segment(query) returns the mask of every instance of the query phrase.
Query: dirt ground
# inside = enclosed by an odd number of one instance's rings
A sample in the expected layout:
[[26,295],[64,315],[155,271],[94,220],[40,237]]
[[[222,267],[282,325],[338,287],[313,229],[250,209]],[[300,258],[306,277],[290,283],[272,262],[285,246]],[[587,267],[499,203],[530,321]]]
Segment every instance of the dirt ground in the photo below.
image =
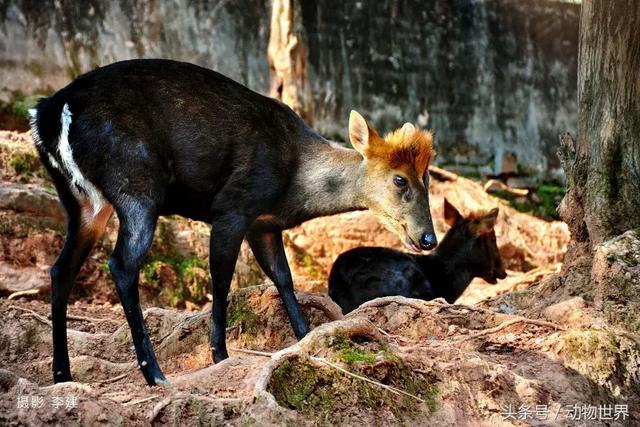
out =
[[[637,335],[603,321],[594,309],[604,296],[581,287],[579,276],[572,282],[561,281],[562,260],[569,240],[566,225],[522,214],[485,193],[479,184],[461,177],[450,179],[434,176],[431,189],[434,218],[440,237],[445,230],[441,212],[444,196],[464,213],[499,206],[498,245],[509,270],[508,278],[493,286],[477,279],[455,305],[393,297],[371,301],[345,317],[326,295],[326,276],[337,254],[360,245],[400,246],[366,211],[315,220],[287,232],[286,245],[301,304],[314,329],[304,340],[296,342],[275,288],[266,283],[247,247],[243,247],[230,300],[228,330],[229,359],[213,366],[209,349],[210,299],[198,286],[208,278],[199,260],[206,260],[208,229],[203,225],[179,218],[170,218],[159,228],[149,264],[158,268],[141,273],[141,293],[145,317],[160,365],[172,385],[149,388],[136,368],[129,330],[105,265],[118,224],[115,220],[81,272],[70,302],[68,332],[73,382],[52,385],[48,269],[62,245],[65,221],[45,176],[31,160],[27,134],[0,131],[0,312],[4,324],[0,332],[0,425],[387,425],[474,426],[531,425],[640,425],[640,341]],[[638,243],[636,235],[628,237],[631,245]],[[620,267],[622,275],[636,267]],[[180,254],[179,263],[167,255]],[[616,262],[609,252],[605,262]],[[181,287],[181,294],[168,292]]]

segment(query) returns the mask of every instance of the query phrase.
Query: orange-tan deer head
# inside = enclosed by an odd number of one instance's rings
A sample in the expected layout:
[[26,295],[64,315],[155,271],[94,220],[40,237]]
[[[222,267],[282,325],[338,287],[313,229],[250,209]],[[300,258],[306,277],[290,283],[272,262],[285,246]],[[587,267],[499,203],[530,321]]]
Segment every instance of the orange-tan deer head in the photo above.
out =
[[389,230],[395,233],[411,249],[417,252],[434,248],[437,244],[429,206],[429,181],[428,166],[433,155],[432,136],[430,132],[421,130],[408,123],[382,138],[365,120],[358,112],[351,111],[349,122],[349,137],[354,148],[364,157],[361,183],[363,202]]

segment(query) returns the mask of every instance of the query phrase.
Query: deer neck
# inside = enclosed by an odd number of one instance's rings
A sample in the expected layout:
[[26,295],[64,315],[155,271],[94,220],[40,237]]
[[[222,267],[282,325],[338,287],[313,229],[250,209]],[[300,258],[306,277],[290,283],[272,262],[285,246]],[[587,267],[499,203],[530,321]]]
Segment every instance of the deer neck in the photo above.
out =
[[303,220],[357,210],[366,209],[362,195],[363,158],[357,151],[341,147],[326,141],[315,141],[304,146],[300,164],[294,178],[290,193],[290,200],[288,204],[296,214]]

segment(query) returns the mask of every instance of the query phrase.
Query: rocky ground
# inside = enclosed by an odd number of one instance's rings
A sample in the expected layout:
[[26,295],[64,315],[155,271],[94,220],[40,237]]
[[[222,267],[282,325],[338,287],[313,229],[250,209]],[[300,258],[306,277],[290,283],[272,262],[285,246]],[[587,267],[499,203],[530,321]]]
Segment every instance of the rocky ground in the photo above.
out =
[[48,269],[61,247],[65,218],[25,134],[0,132],[0,311],[4,326],[0,332],[0,424],[5,425],[193,425],[324,425],[328,424],[365,425],[638,425],[640,421],[639,381],[640,350],[637,314],[615,295],[634,295],[639,286],[638,234],[632,232],[599,248],[601,262],[589,271],[592,281],[607,281],[602,272],[615,271],[615,285],[586,288],[578,265],[560,267],[569,240],[566,226],[520,213],[487,194],[479,184],[463,178],[435,173],[431,188],[434,217],[440,236],[445,231],[441,211],[444,196],[464,213],[499,205],[498,243],[510,276],[495,287],[476,281],[455,305],[394,297],[371,301],[345,317],[326,295],[326,277],[334,258],[343,251],[361,245],[399,246],[396,238],[385,231],[366,211],[314,220],[287,232],[286,243],[300,301],[314,329],[303,341],[296,342],[275,288],[267,283],[244,246],[235,276],[229,311],[228,344],[232,358],[212,366],[208,342],[210,322],[207,268],[208,228],[181,218],[165,218],[159,225],[149,261],[141,275],[141,293],[146,320],[161,365],[172,386],[148,388],[135,366],[130,335],[105,264],[118,228],[116,219],[80,273],[69,309],[69,345],[74,383],[52,385]]

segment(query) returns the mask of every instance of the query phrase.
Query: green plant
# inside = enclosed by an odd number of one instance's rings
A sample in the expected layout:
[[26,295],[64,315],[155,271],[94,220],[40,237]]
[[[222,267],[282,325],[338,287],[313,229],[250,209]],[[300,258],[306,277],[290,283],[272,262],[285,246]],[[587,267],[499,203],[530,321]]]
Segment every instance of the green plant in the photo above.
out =
[[233,300],[228,309],[227,324],[229,327],[236,326],[240,327],[242,331],[250,335],[254,335],[258,333],[260,325],[260,318],[247,303],[243,297],[238,297]]
[[29,114],[28,110],[36,106],[38,100],[38,96],[28,96],[26,97],[20,97],[15,100],[11,106],[12,111],[18,116],[28,121],[29,119]]
[[12,156],[9,161],[9,165],[20,182],[25,183],[29,183],[33,177],[45,177],[46,174],[38,156],[30,152],[19,152]]
[[[168,297],[168,302],[170,306],[176,307],[183,306],[187,300],[198,303],[202,302],[206,299],[206,295],[210,282],[207,263],[195,256],[186,257],[180,254],[172,256],[159,254],[161,255],[153,255],[149,261],[142,267],[142,275],[145,283],[151,288],[157,290],[163,290]],[[164,266],[175,272],[175,283],[171,283],[172,287],[167,287],[168,283],[161,283],[161,271]]]

